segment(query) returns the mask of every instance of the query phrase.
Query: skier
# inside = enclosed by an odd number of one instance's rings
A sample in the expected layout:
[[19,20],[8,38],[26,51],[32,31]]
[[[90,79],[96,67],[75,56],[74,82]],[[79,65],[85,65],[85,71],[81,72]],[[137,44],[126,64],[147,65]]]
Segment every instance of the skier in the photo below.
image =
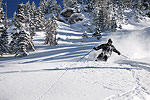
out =
[[112,51],[116,53],[118,53],[118,55],[122,54],[112,45],[112,41],[110,38],[106,44],[101,44],[100,46],[92,48],[95,50],[96,50],[102,49],[102,52],[100,53],[95,61],[100,61],[98,60],[103,61],[107,61],[107,59],[111,56],[112,52]]

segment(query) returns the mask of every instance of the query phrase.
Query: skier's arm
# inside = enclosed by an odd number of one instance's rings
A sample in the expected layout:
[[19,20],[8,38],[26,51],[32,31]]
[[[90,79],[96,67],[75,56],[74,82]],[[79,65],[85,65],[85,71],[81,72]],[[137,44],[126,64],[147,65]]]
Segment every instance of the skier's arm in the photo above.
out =
[[119,56],[121,54],[113,45],[113,52],[117,53]]
[[95,50],[97,50],[102,49],[103,45],[102,43],[100,46],[92,48]]

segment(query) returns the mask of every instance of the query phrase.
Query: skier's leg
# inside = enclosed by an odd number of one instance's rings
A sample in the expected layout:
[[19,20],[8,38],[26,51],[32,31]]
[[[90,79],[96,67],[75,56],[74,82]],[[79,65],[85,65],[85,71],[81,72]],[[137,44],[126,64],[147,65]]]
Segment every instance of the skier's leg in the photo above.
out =
[[107,61],[108,58],[106,54],[103,58],[103,61]]
[[103,56],[103,53],[99,54],[96,60],[96,61],[101,60],[102,60]]

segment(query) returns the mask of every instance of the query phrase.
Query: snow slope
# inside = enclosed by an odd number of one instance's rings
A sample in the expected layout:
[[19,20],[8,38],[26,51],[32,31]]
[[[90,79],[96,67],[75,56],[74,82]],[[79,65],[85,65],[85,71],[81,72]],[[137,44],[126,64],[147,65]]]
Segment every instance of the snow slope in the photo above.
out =
[[[70,25],[59,22],[58,37],[60,37],[59,41],[59,45],[55,46],[44,45],[44,32],[37,32],[37,36],[35,37],[34,41],[36,48],[36,52],[31,52],[29,56],[22,58],[15,58],[14,55],[5,55],[2,57],[0,57],[0,100],[150,100],[150,43],[150,36],[149,32],[150,28],[150,19],[145,20],[138,23],[132,23],[123,26],[123,29],[116,32],[106,32],[102,34],[103,36],[101,40],[97,40],[91,37],[91,33],[88,33],[89,38],[84,40],[84,42],[81,42],[81,37],[85,29],[86,28],[82,26],[82,22],[74,25]],[[112,57],[106,62],[95,62],[94,60],[100,51],[93,51],[82,60],[79,59],[90,51],[93,47],[106,42],[110,38],[112,38],[114,46],[124,55],[129,57],[131,59],[128,59],[122,56],[118,56],[117,54],[113,53]]]

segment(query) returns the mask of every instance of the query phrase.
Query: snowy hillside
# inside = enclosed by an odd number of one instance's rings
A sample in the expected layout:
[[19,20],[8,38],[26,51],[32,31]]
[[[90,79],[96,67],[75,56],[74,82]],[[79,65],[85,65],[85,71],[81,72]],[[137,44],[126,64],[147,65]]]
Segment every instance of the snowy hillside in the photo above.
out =
[[[59,27],[57,30],[59,39],[58,42],[59,45],[55,46],[44,45],[44,40],[45,32],[37,32],[34,42],[36,50],[35,52],[31,52],[29,56],[21,58],[14,58],[14,55],[5,55],[2,57],[0,57],[0,100],[150,100],[150,43],[150,36],[149,32],[150,28],[150,19],[146,19],[138,23],[132,23],[123,26],[123,29],[116,32],[108,32],[102,33],[103,37],[99,40],[93,37],[92,37],[91,33],[88,33],[88,39],[84,39],[82,43],[81,41],[83,32],[85,27],[82,27],[82,22],[80,23],[71,25],[58,22]],[[121,54],[126,56],[130,58],[123,57],[113,53],[111,58],[106,62],[95,62],[95,60],[100,51],[92,51],[91,53],[81,60],[79,59],[82,57],[90,51],[91,51],[93,47],[106,42],[110,38],[111,38],[115,47],[121,52]]]

